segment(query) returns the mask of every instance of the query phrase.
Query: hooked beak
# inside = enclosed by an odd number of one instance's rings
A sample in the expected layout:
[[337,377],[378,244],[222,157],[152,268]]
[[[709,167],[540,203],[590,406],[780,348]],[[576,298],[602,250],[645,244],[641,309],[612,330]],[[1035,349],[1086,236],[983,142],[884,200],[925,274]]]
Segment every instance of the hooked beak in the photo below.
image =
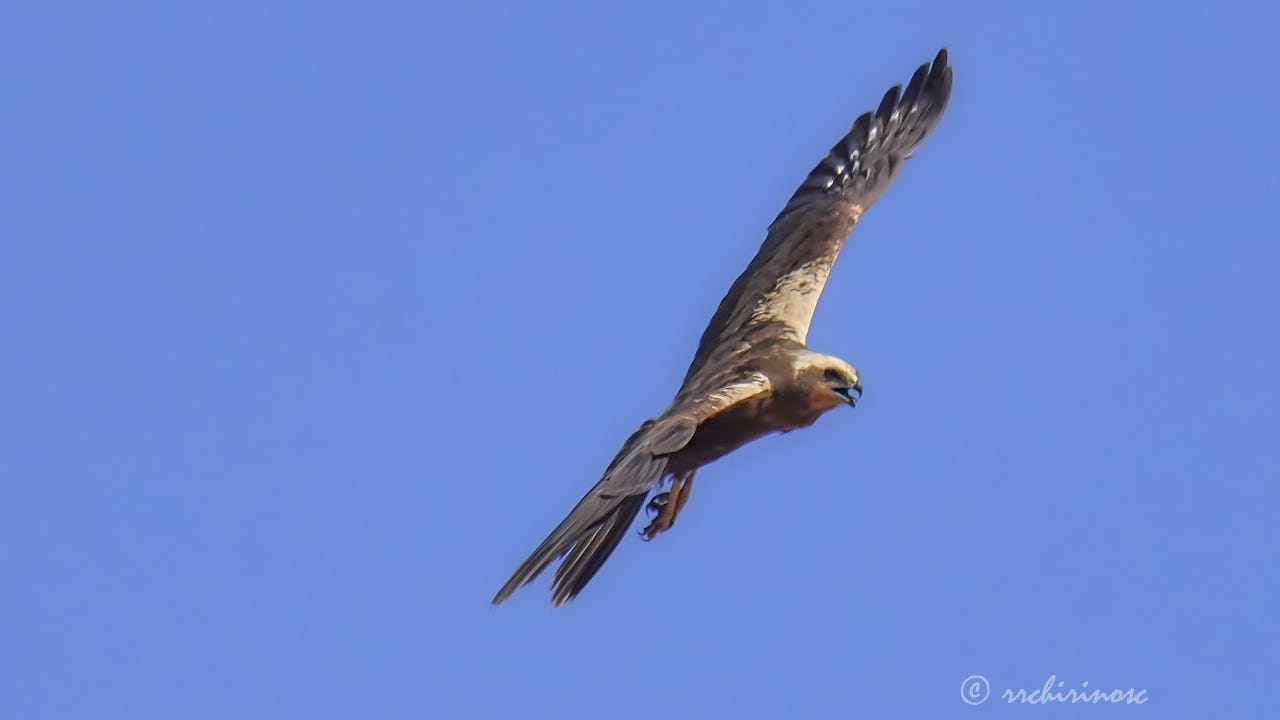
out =
[[852,407],[855,407],[862,394],[862,387],[860,381],[856,380],[849,388],[834,388],[835,392],[844,399],[844,401]]

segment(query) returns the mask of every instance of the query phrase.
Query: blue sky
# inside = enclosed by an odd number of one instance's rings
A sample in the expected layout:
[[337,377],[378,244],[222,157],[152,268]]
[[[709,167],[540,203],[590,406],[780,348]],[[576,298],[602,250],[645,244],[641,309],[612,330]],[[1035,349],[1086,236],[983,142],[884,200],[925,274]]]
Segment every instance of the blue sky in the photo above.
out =
[[[10,7],[0,25],[0,478],[0,715],[13,718],[1024,717],[1243,717],[1264,714],[1280,659],[1277,613],[1278,244],[1274,6],[1224,3],[829,3],[582,6],[178,2]],[[858,364],[867,392],[857,410],[834,412],[806,431],[763,440],[705,469],[677,528],[649,545],[629,536],[577,603],[551,611],[544,578],[495,610],[488,598],[591,484],[631,430],[670,401],[710,314],[795,186],[852,121],[945,44],[955,67],[954,99],[940,127],[856,230],[822,297],[809,344]],[[1040,688],[1052,674],[1067,687],[1145,688],[1149,702],[1120,709],[1005,706],[1001,690]],[[975,709],[959,698],[963,679],[986,676],[993,696]]]

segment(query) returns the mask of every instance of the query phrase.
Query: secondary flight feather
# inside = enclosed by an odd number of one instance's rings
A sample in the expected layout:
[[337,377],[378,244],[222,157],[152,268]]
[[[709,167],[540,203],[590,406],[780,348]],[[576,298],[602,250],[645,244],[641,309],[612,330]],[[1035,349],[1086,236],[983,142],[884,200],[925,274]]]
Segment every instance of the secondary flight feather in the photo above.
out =
[[656,515],[642,533],[648,540],[669,529],[688,499],[697,469],[760,436],[809,426],[826,411],[842,405],[855,405],[863,390],[856,368],[840,358],[812,351],[805,345],[811,318],[834,261],[859,218],[894,180],[904,163],[938,124],[951,94],[952,72],[945,49],[915,72],[905,89],[895,86],[886,93],[876,110],[858,117],[851,128],[804,180],[771,225],[761,248],[721,302],[703,334],[683,384],[669,407],[658,418],[645,421],[627,440],[602,477],[520,566],[492,600],[497,605],[563,556],[552,580],[552,602],[558,606],[576,597],[598,571],[642,509],[648,508]]

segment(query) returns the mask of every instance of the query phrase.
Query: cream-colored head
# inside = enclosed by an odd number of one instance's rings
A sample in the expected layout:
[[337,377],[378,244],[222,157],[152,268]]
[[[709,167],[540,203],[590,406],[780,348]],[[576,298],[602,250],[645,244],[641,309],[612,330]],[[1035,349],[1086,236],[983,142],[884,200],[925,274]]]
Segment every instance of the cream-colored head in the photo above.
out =
[[835,356],[819,353],[805,349],[795,355],[792,360],[792,367],[797,384],[810,390],[814,403],[826,403],[822,401],[830,401],[832,407],[839,403],[856,404],[862,393],[862,387],[857,370],[847,362]]

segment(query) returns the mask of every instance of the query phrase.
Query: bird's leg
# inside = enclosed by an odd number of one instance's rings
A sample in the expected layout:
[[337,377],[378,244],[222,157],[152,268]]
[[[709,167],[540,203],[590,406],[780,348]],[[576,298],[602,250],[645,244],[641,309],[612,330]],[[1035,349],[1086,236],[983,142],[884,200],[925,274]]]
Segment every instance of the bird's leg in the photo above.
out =
[[674,524],[675,519],[682,510],[688,500],[696,471],[691,469],[685,476],[685,481],[678,496],[674,500],[675,508],[672,514],[671,523]]
[[692,470],[673,477],[671,490],[655,495],[648,505],[649,510],[657,509],[658,515],[641,533],[645,540],[650,540],[671,527],[674,523],[676,517],[687,501],[693,478],[696,471]]

